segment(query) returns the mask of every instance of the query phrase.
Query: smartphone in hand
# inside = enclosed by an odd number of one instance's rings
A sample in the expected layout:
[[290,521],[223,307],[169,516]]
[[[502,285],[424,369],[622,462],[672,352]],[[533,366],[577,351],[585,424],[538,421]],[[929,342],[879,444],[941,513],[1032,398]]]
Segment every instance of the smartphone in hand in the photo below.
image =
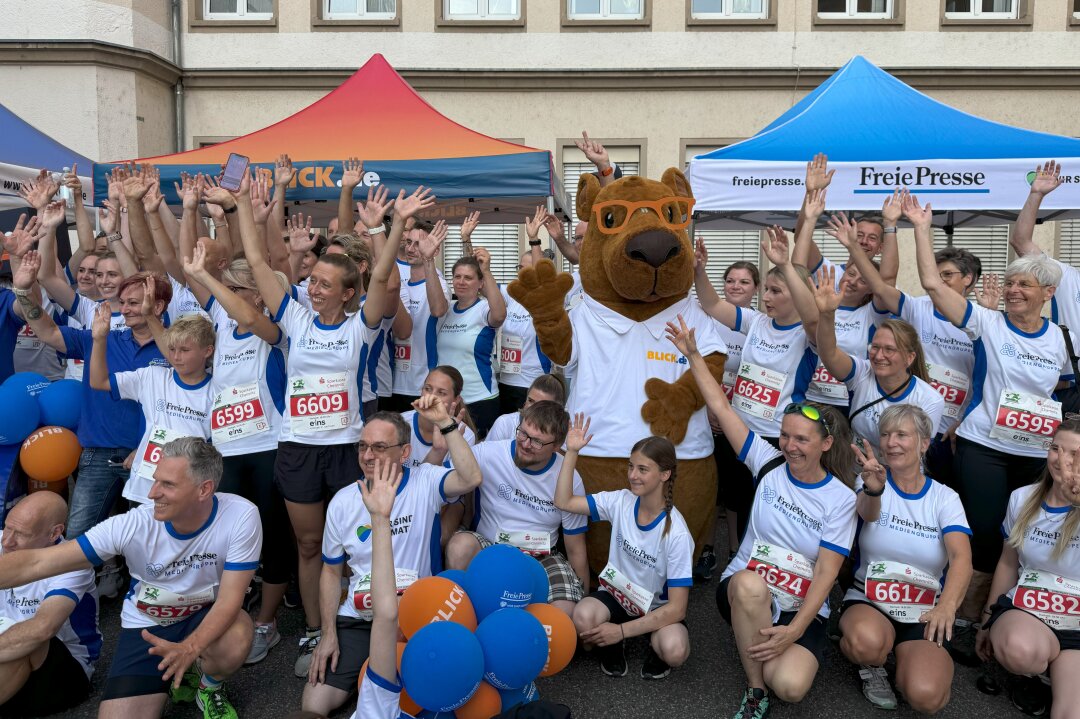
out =
[[231,153],[228,159],[221,179],[219,183],[221,187],[230,191],[234,192],[238,190],[249,165],[249,158],[235,153]]

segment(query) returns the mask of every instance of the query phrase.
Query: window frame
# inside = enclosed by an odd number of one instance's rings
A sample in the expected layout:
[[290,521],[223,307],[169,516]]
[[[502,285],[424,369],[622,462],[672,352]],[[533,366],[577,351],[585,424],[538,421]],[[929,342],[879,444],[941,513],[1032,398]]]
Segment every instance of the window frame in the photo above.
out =
[[[467,24],[473,24],[485,26],[512,25],[523,25],[525,16],[525,0],[514,0],[517,4],[517,13],[516,17],[504,15],[491,16],[482,13],[477,15],[459,16],[452,16],[450,10],[450,0],[436,0],[436,17],[440,24],[452,24],[456,25]],[[476,0],[478,4],[490,2],[488,0]]]
[[[399,15],[400,0],[394,0],[394,10],[389,13],[381,12],[369,13],[363,8],[354,13],[332,13],[330,7],[332,0],[319,0],[321,18],[328,21],[383,21],[396,19]],[[366,7],[366,0],[355,0],[358,8]]]
[[638,0],[641,4],[641,17],[636,17],[617,16],[613,17],[605,17],[603,12],[604,5],[610,7],[610,0],[601,0],[601,13],[597,15],[571,16],[571,7],[573,0],[562,0],[562,27],[579,27],[602,28],[609,27],[622,29],[630,26],[651,27],[651,14],[652,4],[647,0]]
[[202,0],[201,4],[202,10],[202,18],[207,21],[214,22],[218,21],[237,22],[255,22],[273,20],[276,16],[277,7],[275,2],[272,2],[272,8],[270,13],[248,13],[246,9],[247,0],[235,0],[238,11],[233,13],[215,13],[210,10],[211,0]]
[[862,25],[873,27],[879,29],[890,29],[897,30],[902,29],[905,23],[906,0],[890,0],[891,16],[883,17],[867,15],[849,15],[845,13],[818,13],[816,1],[812,11],[812,25],[817,29],[832,29],[828,26],[846,27]]
[[[767,20],[771,15],[770,0],[761,0],[763,10],[756,13],[737,13],[731,8],[735,0],[721,0],[722,6],[721,12],[694,12],[693,7],[695,0],[687,0],[691,19],[700,20],[710,20],[726,22],[736,22],[750,20]],[[722,8],[727,8],[727,12]]]
[[943,29],[951,26],[987,28],[998,26],[1014,26],[1021,25],[1029,27],[1033,25],[1033,0],[1013,0],[1015,11],[1015,16],[1007,16],[1003,13],[984,14],[980,11],[959,13],[946,11],[948,0],[940,0],[940,24]]
[[693,11],[693,0],[685,0],[686,29],[701,30],[730,28],[734,26],[751,30],[756,29],[766,30],[775,28],[777,23],[776,14],[777,16],[776,0],[764,0],[764,17],[756,18],[745,16],[719,17],[714,14],[695,15]]
[[823,12],[815,9],[815,16],[820,19],[827,20],[870,21],[893,20],[896,16],[896,0],[885,0],[887,8],[884,13],[861,12],[857,10],[858,0],[844,0],[848,9],[843,12]]
[[[395,11],[391,17],[386,17],[381,14],[375,17],[359,15],[353,16],[348,15],[328,17],[329,0],[311,0],[311,27],[313,31],[324,30],[331,30],[342,27],[359,26],[374,30],[382,29],[393,30],[400,29],[401,7],[403,0],[395,0]],[[358,0],[362,4],[365,0]]]
[[247,28],[251,31],[272,32],[276,31],[279,14],[279,0],[272,0],[272,10],[268,19],[261,13],[253,19],[251,15],[213,14],[208,14],[209,0],[188,0],[187,10],[188,28],[194,32],[210,32],[223,28]]

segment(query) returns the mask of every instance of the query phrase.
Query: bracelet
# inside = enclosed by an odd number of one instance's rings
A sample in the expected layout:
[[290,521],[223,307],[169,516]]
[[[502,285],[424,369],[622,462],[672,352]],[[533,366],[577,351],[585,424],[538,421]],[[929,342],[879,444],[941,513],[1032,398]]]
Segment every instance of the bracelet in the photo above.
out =
[[121,207],[120,210],[121,213],[127,213],[128,211],[127,207]]
[[223,208],[223,211],[227,214],[229,214],[236,213],[238,209],[238,205],[235,205],[230,208]]
[[213,221],[213,226],[216,227],[227,227],[227,222],[222,221],[222,222]]
[[121,233],[114,233],[109,235],[105,238],[108,244],[109,243],[123,239]]
[[609,164],[608,168],[599,171],[599,175],[602,177],[607,177],[612,175],[614,171],[614,166]]
[[18,297],[29,297],[29,290],[20,288],[13,288],[13,293]]
[[879,497],[883,495],[885,489],[884,485],[879,491],[875,492],[870,490],[864,486],[863,491],[865,496],[874,497]]
[[529,246],[533,247],[537,247],[541,246],[542,242],[538,239],[534,240],[529,240],[528,242]]
[[894,227],[885,227],[883,228],[883,232],[889,234],[895,234],[897,231],[897,227],[893,226]]
[[624,629],[622,624],[619,625],[622,641],[625,641],[625,634]]
[[439,427],[439,430],[442,435],[449,435],[459,427],[456,420],[449,425],[445,427]]
[[385,233],[386,229],[384,225],[380,224],[375,227],[371,228],[367,228],[367,233],[370,235],[374,235],[382,233]]

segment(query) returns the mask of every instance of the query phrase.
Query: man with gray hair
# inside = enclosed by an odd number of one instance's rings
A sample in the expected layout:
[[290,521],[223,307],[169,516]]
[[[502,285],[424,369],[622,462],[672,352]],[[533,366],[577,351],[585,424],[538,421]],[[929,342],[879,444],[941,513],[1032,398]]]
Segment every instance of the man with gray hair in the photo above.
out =
[[242,600],[258,563],[263,538],[257,507],[239,496],[215,492],[222,473],[222,455],[201,438],[184,437],[165,444],[148,496],[151,502],[98,524],[75,541],[0,556],[0,588],[19,586],[48,577],[98,565],[111,556],[124,556],[134,582],[122,608],[120,637],[103,692],[98,718],[152,717],[161,715],[170,686],[173,701],[196,700],[205,717],[227,719],[238,716],[221,689],[223,681],[244,665],[253,637],[253,622],[242,609]]

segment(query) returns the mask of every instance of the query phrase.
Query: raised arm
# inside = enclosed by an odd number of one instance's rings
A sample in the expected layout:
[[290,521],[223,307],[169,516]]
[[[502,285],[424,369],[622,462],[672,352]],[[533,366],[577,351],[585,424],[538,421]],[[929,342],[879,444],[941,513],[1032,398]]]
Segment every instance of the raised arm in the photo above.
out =
[[794,305],[803,323],[803,328],[809,338],[815,336],[819,315],[811,288],[788,259],[788,240],[784,230],[776,225],[767,228],[767,237],[763,239],[761,245],[764,252],[772,264],[781,269]]
[[678,315],[679,327],[669,322],[665,331],[668,340],[687,358],[693,376],[709,410],[713,413],[725,437],[736,452],[742,448],[749,434],[749,429],[731,406],[721,386],[716,380],[697,347],[694,329],[687,327],[681,315]]
[[490,269],[490,254],[488,250],[478,246],[473,252],[479,264],[483,275],[482,291],[489,304],[488,325],[497,330],[506,319],[506,302]]
[[187,283],[183,272],[182,265],[177,258],[173,241],[161,218],[160,207],[164,205],[164,198],[160,191],[159,183],[154,181],[142,199],[155,250],[169,276],[181,283]]
[[337,211],[338,227],[339,232],[347,232],[354,225],[353,204],[353,195],[356,188],[360,183],[363,175],[363,162],[353,156],[343,161],[343,171]]
[[108,303],[102,303],[97,306],[92,324],[92,335],[93,339],[90,360],[88,369],[90,386],[94,389],[108,392],[111,388],[109,377],[109,370],[107,356],[107,350],[111,313]]
[[289,254],[287,276],[293,285],[300,280],[299,275],[304,258],[308,251],[312,251],[317,243],[318,236],[312,233],[312,217],[308,216],[305,226],[303,213],[298,212],[286,220],[286,230],[289,236],[289,240],[287,250]]
[[[289,248],[285,246],[284,237],[286,233],[285,220],[287,215],[286,200],[287,187],[293,182],[296,172],[292,165],[291,160],[287,154],[281,154],[275,164],[273,179],[272,211],[267,220],[266,226],[268,250],[270,255],[270,263],[273,268],[288,274],[291,283],[296,281],[295,275],[289,273],[288,265],[290,260]],[[275,241],[274,237],[282,239]]]
[[12,280],[16,302],[14,306],[15,313],[24,319],[38,338],[57,351],[67,353],[67,346],[62,334],[52,318],[40,306],[38,293],[31,290],[40,268],[41,258],[38,252],[31,250],[26,253]]
[[596,168],[601,189],[615,180],[613,170],[605,147],[599,142],[589,138],[587,131],[582,131],[582,139],[575,140],[576,147],[584,153],[586,157]]
[[586,496],[573,495],[573,479],[580,450],[584,448],[592,439],[590,431],[591,418],[587,417],[582,413],[575,413],[565,440],[566,451],[557,481],[554,499],[555,506],[560,510],[582,515],[590,515],[590,508]]
[[708,253],[703,238],[696,238],[694,273],[695,271],[695,288],[699,304],[706,313],[729,328],[735,330],[739,310],[732,304],[718,294],[707,274]]
[[1061,165],[1055,161],[1046,161],[1042,167],[1036,167],[1036,175],[1031,184],[1029,194],[1012,230],[1010,243],[1017,256],[1021,256],[1033,253],[1041,253],[1041,249],[1033,242],[1033,234],[1041,204],[1045,197],[1061,185],[1062,179],[1060,175]]
[[397,676],[398,603],[390,521],[393,506],[402,475],[402,465],[376,460],[376,477],[358,482],[361,494],[370,516],[372,524],[371,587],[373,616],[370,641],[369,670],[386,681],[394,681]]
[[544,219],[543,224],[549,236],[555,243],[563,257],[570,263],[575,265],[579,264],[579,251],[576,244],[567,240],[564,231],[564,225],[561,219],[552,214],[548,213]]
[[402,189],[396,199],[387,201],[388,193],[385,186],[381,186],[376,190],[370,187],[365,207],[369,231],[377,229],[376,235],[384,229],[383,219],[392,204],[394,211],[394,217],[389,237],[376,258],[362,314],[369,327],[377,327],[391,306],[388,289],[391,273],[396,273],[395,260],[407,220],[418,212],[433,205],[435,200],[429,189],[419,187],[408,198]]
[[77,163],[73,163],[71,170],[63,176],[62,183],[72,192],[73,210],[75,215],[78,246],[71,256],[68,263],[68,271],[72,277],[76,276],[80,264],[87,255],[93,253],[95,248],[95,241],[93,225],[84,204],[82,184],[77,174]]
[[142,169],[133,169],[130,177],[124,180],[122,187],[126,201],[129,232],[136,257],[142,269],[164,275],[166,271],[164,263],[156,251],[142,200],[149,191],[153,181],[146,167]]
[[824,153],[818,153],[807,165],[805,181],[806,192],[795,227],[796,244],[793,251],[792,262],[806,267],[810,270],[816,269],[821,262],[822,257],[819,249],[812,239],[812,234],[818,219],[824,211],[826,198],[826,191],[836,170],[828,170],[827,157]]
[[281,340],[281,330],[270,318],[240,297],[207,271],[205,267],[206,251],[201,241],[196,247],[192,260],[184,262],[184,272],[193,279],[192,290],[197,286],[202,286],[238,324],[248,327],[259,337],[269,344],[275,345]]
[[39,214],[40,220],[38,239],[38,249],[41,260],[41,266],[38,272],[38,279],[48,295],[66,311],[71,311],[75,301],[76,292],[64,277],[58,274],[56,229],[64,221],[66,206],[65,201],[51,203]]
[[19,217],[13,230],[0,236],[4,250],[8,255],[10,269],[13,276],[17,274],[24,256],[33,248],[35,242],[39,243],[38,234],[41,228],[40,215],[27,220],[27,216],[24,212]]
[[841,212],[829,218],[827,233],[837,239],[849,252],[850,261],[854,264],[873,292],[874,301],[879,308],[886,309],[895,314],[899,314],[899,305],[902,294],[895,286],[884,279],[866,253],[861,251],[857,241],[857,224]]
[[463,495],[480,486],[482,479],[481,469],[469,445],[463,436],[458,422],[449,416],[442,401],[433,394],[425,394],[413,402],[413,407],[421,416],[430,421],[445,440],[454,469],[445,479],[444,492],[447,497],[455,497]]
[[425,290],[431,316],[436,318],[441,317],[448,311],[449,303],[438,274],[435,259],[441,246],[447,237],[447,226],[445,222],[440,220],[419,244],[419,249],[423,262],[425,273]]
[[932,209],[929,202],[925,207],[921,207],[916,197],[910,194],[905,197],[903,207],[905,216],[914,225],[917,263],[921,284],[931,298],[936,309],[950,322],[959,327],[963,324],[967,311],[968,301],[946,285],[939,275],[933,251],[931,235]]
[[[886,197],[882,206],[883,229],[880,266],[881,268],[880,275],[890,285],[895,286],[899,268],[899,254],[896,229],[897,224],[902,214],[902,202],[907,193],[904,189],[897,188],[892,195]],[[892,229],[891,233],[885,228]]]
[[837,291],[835,284],[835,267],[829,267],[827,271],[823,268],[817,275],[817,285],[814,291],[814,299],[821,318],[816,328],[817,346],[817,353],[824,367],[836,378],[846,378],[851,374],[854,363],[851,356],[839,349],[836,338],[835,325],[835,313],[841,302],[841,293]]
[[285,292],[273,270],[268,263],[265,243],[261,242],[255,223],[250,194],[250,178],[246,172],[238,191],[235,195],[237,208],[237,221],[245,254],[260,294],[266,306],[273,316],[277,315],[286,296]]

